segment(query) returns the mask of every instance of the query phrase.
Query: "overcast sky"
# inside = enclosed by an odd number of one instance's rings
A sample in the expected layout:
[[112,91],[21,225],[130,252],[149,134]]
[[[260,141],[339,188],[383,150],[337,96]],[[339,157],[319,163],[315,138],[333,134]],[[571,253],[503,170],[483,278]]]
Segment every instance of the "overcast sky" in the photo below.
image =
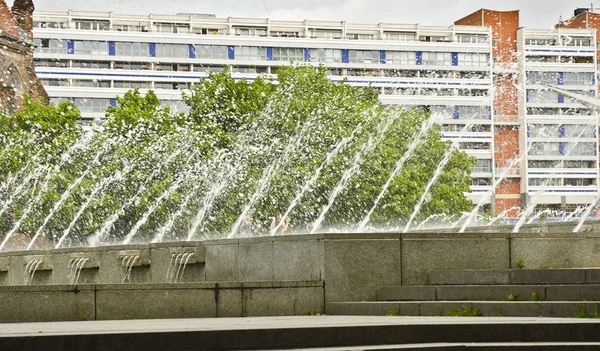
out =
[[[183,12],[215,14],[219,17],[267,17],[275,19],[301,20],[305,19],[344,20],[351,22],[374,23],[384,22],[393,23],[416,23],[430,25],[450,25],[456,20],[481,8],[500,10],[521,10],[521,26],[532,28],[551,28],[561,16],[566,19],[571,17],[576,7],[590,7],[590,0],[306,0],[302,1],[296,0],[59,0],[34,0],[37,9],[61,11],[74,10],[105,11],[145,15],[152,13],[161,14],[173,14]],[[600,7],[600,1],[597,0],[596,6]],[[14,0],[7,0],[10,6]]]

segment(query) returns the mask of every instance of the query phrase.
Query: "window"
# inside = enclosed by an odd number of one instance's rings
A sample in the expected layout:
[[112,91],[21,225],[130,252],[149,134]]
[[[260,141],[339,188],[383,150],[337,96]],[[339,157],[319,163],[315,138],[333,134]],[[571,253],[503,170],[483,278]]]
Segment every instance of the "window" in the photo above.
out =
[[457,77],[463,79],[488,79],[489,77],[489,72],[480,72],[464,71],[460,71],[458,72],[457,73]]
[[74,41],[74,53],[82,55],[108,55],[108,42],[96,41]]
[[528,167],[531,168],[558,168],[560,165],[560,161],[542,161],[537,160],[533,161],[528,161]]
[[416,35],[415,33],[395,32],[386,32],[385,31],[384,36],[386,40],[397,41],[416,41]]
[[526,59],[526,62],[548,63],[554,63],[558,62],[558,56],[526,56],[525,61]]
[[156,56],[159,57],[185,58],[189,58],[189,46],[184,44],[156,44]]
[[207,59],[219,59],[224,60],[228,59],[228,46],[208,45],[196,45],[196,58]]
[[422,78],[454,78],[454,75],[455,76],[453,71],[439,70],[422,70],[424,71],[419,71],[419,76]]
[[425,65],[452,66],[452,53],[432,52],[423,52],[422,55],[423,64]]
[[133,25],[117,24],[113,24],[113,30],[119,31],[136,32],[149,32],[149,24],[147,25]]
[[75,20],[74,23],[76,29],[87,30],[109,30],[109,22],[107,21],[87,21]]
[[232,69],[232,73],[242,73],[259,74],[263,74],[267,73],[267,67],[246,66],[233,66]]
[[564,161],[564,168],[582,168],[580,169],[589,168],[595,168],[595,165],[593,161]]
[[341,49],[311,49],[311,62],[332,63],[341,63]]
[[471,186],[488,186],[492,185],[492,182],[490,178],[472,178]]
[[353,69],[349,68],[348,70],[347,68],[347,75],[350,76],[369,76],[373,77],[380,76],[381,74],[379,70],[359,69]]
[[488,41],[488,36],[486,35],[471,35],[473,34],[468,35],[464,35],[458,34],[457,37],[457,42],[464,43],[470,43],[474,44],[487,43]]
[[44,67],[67,67],[67,61],[55,60],[49,59],[34,59],[34,64],[35,66]]
[[563,45],[568,46],[582,46],[587,47],[592,46],[592,42],[591,38],[587,37],[564,37],[563,40]]
[[136,70],[150,70],[151,68],[150,63],[132,62],[114,62],[114,69]]
[[596,130],[595,125],[585,125],[566,124],[564,127],[564,137],[589,138],[595,138]]
[[394,69],[390,70],[384,70],[384,76],[389,77],[395,77],[412,78],[417,77],[417,71],[411,70],[397,70]]
[[488,96],[488,90],[484,89],[459,89],[458,91],[458,95],[461,96],[477,96],[481,97],[484,96]]
[[476,119],[490,119],[489,107],[484,106],[459,106],[459,119],[463,120]]
[[190,27],[186,25],[181,24],[163,23],[159,23],[157,24],[156,25],[156,31],[160,33],[190,33]]
[[540,46],[552,46],[556,45],[557,41],[556,38],[529,38],[525,39],[525,45]]
[[110,67],[110,62],[94,61],[72,61],[72,67],[77,68],[101,69],[109,69]]
[[458,66],[476,67],[489,66],[488,54],[470,53],[458,53]]
[[533,124],[528,126],[528,130],[530,138],[548,138],[552,137],[556,138],[559,137],[559,127],[560,126],[556,125]]
[[375,38],[375,34],[361,34],[351,33],[347,33],[346,37],[347,39],[356,40],[374,40]]
[[491,165],[491,160],[485,159],[477,159],[476,163],[473,167],[472,165],[471,171],[474,173],[488,173],[492,172]]
[[207,66],[198,64],[194,64],[193,69],[194,72],[220,72],[225,68],[222,66]]
[[34,39],[33,43],[35,47],[35,52],[38,53],[68,54],[67,45],[67,41],[60,39]]
[[548,108],[532,107],[528,107],[527,110],[527,115],[558,115],[560,110],[556,108]]
[[567,186],[588,186],[595,185],[595,180],[590,178],[565,178],[564,181],[564,185]]
[[595,73],[577,72],[565,72],[564,75],[564,85],[593,85],[593,74]]
[[317,30],[313,29],[311,30],[310,31],[310,36],[315,38],[330,39],[341,39],[342,37],[342,33],[341,31],[337,31]]
[[304,61],[304,49],[300,48],[273,48],[273,61],[299,62]]
[[380,63],[380,52],[378,51],[351,50],[350,50],[349,51],[349,63],[364,63],[368,64],[373,63]]
[[562,63],[586,64],[591,64],[594,62],[594,58],[591,56],[561,56],[560,61]]
[[78,87],[87,87],[106,88],[110,88],[110,81],[94,80],[73,80],[73,86]]
[[135,81],[114,81],[114,83],[113,87],[116,88],[121,88],[132,89],[136,88],[143,89],[150,89],[151,87],[151,82]]
[[552,85],[556,85],[558,81],[558,72],[542,72],[532,71],[527,73],[527,84],[539,84]]
[[452,106],[430,106],[430,110],[432,118],[435,120],[452,120],[454,116],[454,107]]
[[528,182],[530,186],[562,186],[563,182],[562,183],[562,179],[556,178],[546,178],[548,179],[540,178],[530,178]]
[[56,87],[65,86],[69,86],[69,81],[66,79],[40,79],[40,82],[45,86]]
[[76,106],[80,109],[81,112],[91,112],[96,113],[105,112],[106,108],[110,105],[110,99],[100,98],[76,98],[74,102]]
[[266,36],[267,34],[267,29],[265,28],[234,28],[234,31],[236,35],[241,36]]
[[404,52],[388,51],[386,54],[386,64],[407,65],[416,65],[416,52]]
[[35,28],[44,28],[61,29],[65,29],[68,27],[68,23],[64,22],[48,21],[34,21],[33,26]]
[[235,49],[235,59],[238,60],[263,61],[267,60],[266,59],[266,49],[263,47],[238,46],[237,46],[236,45]]
[[559,142],[532,142],[530,149],[530,156],[560,156],[559,147]]
[[581,142],[577,143],[565,143],[565,155],[570,156],[592,156],[595,154],[596,144],[588,142]]
[[116,55],[123,56],[149,57],[149,43],[131,42],[116,42],[115,47]]
[[558,94],[555,92],[548,90],[529,90],[527,91],[528,95],[528,102],[531,103],[558,103]]
[[270,32],[270,36],[273,37],[300,37],[300,36],[299,32],[287,31],[277,31],[271,30]]
[[459,143],[459,148],[463,150],[489,150],[491,145],[490,143],[478,142],[466,142],[462,143]]

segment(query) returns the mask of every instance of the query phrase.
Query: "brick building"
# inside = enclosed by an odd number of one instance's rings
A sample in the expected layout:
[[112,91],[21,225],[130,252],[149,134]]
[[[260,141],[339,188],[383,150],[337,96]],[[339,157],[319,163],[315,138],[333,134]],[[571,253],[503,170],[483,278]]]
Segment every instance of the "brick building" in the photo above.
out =
[[0,0],[0,109],[9,113],[13,113],[17,111],[22,103],[24,93],[29,95],[36,99],[42,98],[47,101],[48,97],[42,85],[36,76],[33,64],[33,50],[32,39],[33,17],[34,6],[32,0],[16,0],[11,10],[4,1]]

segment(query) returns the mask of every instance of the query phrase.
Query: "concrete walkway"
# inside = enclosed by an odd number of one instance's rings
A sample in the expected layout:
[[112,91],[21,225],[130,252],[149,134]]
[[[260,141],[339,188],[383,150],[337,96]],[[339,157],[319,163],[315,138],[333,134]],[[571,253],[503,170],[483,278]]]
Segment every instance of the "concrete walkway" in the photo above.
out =
[[507,342],[518,343],[565,342],[569,343],[600,342],[600,321],[595,319],[481,317],[381,317],[347,316],[303,316],[299,317],[271,317],[150,320],[65,322],[0,324],[0,350],[25,350],[42,349],[46,351],[57,350],[168,350],[287,349],[337,347],[352,347],[366,345],[396,345],[438,343],[492,343]]

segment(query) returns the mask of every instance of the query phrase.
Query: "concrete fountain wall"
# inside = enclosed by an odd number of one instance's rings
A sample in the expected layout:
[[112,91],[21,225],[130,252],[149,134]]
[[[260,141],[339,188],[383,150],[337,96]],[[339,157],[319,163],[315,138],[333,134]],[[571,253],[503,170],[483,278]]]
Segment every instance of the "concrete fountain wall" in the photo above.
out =
[[[572,224],[560,224],[525,226],[520,233],[510,233],[507,227],[486,227],[463,233],[427,231],[411,233],[323,234],[249,238],[87,248],[72,248],[43,251],[0,252],[0,300],[14,302],[0,304],[0,322],[57,320],[198,317],[231,316],[286,315],[323,313],[326,304],[332,302],[377,300],[377,287],[385,286],[426,284],[430,271],[460,269],[515,269],[522,260],[529,269],[547,265],[553,268],[600,267],[600,223],[589,222],[580,233],[572,233]],[[72,284],[72,262],[85,260],[77,284]],[[187,266],[173,264],[185,254]],[[33,261],[37,267],[31,279]]]

